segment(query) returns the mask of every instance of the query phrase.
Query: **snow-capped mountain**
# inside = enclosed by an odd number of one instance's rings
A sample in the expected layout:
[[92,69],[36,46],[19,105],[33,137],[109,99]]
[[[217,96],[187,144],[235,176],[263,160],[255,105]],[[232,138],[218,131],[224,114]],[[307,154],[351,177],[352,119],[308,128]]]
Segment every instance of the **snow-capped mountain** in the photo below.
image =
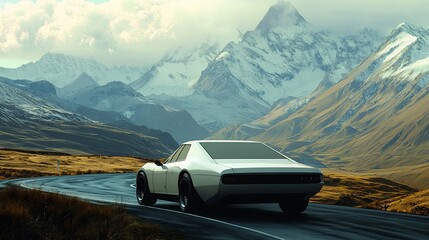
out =
[[93,59],[80,58],[62,54],[47,53],[41,57],[41,59],[35,62],[25,64],[17,68],[0,68],[0,76],[1,76],[13,79],[26,79],[34,81],[41,80],[48,80],[56,86],[61,88],[67,85],[84,73],[90,76],[99,84],[104,84],[111,81],[122,81],[126,83],[129,83],[135,80],[144,73],[147,69],[143,67],[135,67],[117,66],[109,68]]
[[[413,82],[418,81],[419,87],[424,87],[428,85],[429,81],[427,74],[429,70],[429,31],[424,28],[405,23],[401,23],[391,34],[386,43],[382,46],[380,51],[374,56],[376,58],[373,63],[380,65],[380,77],[372,79],[375,81],[381,81],[385,79],[393,79],[397,81],[402,81]],[[365,75],[364,75],[360,79],[364,79]]]
[[429,154],[429,95],[429,30],[403,23],[391,32],[375,53],[350,72],[348,76],[312,100],[304,107],[280,122],[272,126],[258,135],[256,139],[272,143],[286,151],[306,152],[318,157],[329,166],[344,167],[355,170],[373,168],[380,168],[407,165],[416,165],[426,162]]
[[120,113],[130,121],[136,125],[143,125],[154,129],[158,129],[169,133],[179,142],[183,142],[192,139],[198,139],[206,137],[208,133],[205,129],[198,124],[187,111],[174,109],[160,105],[142,95],[126,84],[121,82],[111,82],[105,85],[87,89],[80,91],[74,95],[67,98],[70,100],[81,105],[103,111],[111,111]]
[[167,53],[160,61],[153,65],[151,69],[135,81],[130,84],[130,85],[145,96],[167,94],[166,95],[174,97],[186,96],[190,95],[194,92],[193,85],[201,75],[201,71],[205,69],[218,53],[220,49],[217,44],[204,44],[197,48],[187,49],[179,49],[173,52]]
[[232,93],[240,94],[244,99],[257,102],[268,107],[279,99],[290,96],[299,97],[308,96],[328,74],[332,82],[338,81],[355,66],[361,62],[364,58],[370,55],[378,44],[377,34],[369,30],[362,31],[355,36],[348,36],[344,38],[339,38],[327,32],[318,32],[313,29],[290,3],[280,2],[271,8],[255,30],[245,34],[241,42],[228,44],[204,72],[195,86],[196,90],[210,97],[218,97],[222,98]]
[[[328,32],[315,30],[299,13],[290,3],[280,2],[271,7],[254,31],[246,32],[239,43],[231,42],[226,45],[202,73],[199,79],[193,86],[195,90],[194,95],[178,100],[171,99],[167,100],[156,99],[180,108],[187,109],[198,121],[206,126],[211,125],[224,126],[251,121],[264,115],[278,99],[290,97],[308,97],[324,79],[333,83],[337,82],[374,51],[381,41],[381,37],[374,31],[366,29],[353,35],[345,36],[338,36]],[[194,102],[200,103],[198,108]]]
[[96,109],[104,111],[112,111],[119,112],[125,115],[133,115],[125,109],[128,109],[133,106],[141,104],[154,104],[153,101],[145,97],[141,94],[135,91],[134,89],[122,82],[114,81],[115,82],[110,82],[105,85],[99,86],[83,89],[75,94],[68,97],[68,99],[76,103]]
[[12,124],[18,121],[21,123],[36,121],[69,121],[87,123],[91,121],[84,117],[64,110],[42,99],[2,81],[4,79],[0,77],[0,118],[3,123],[8,124]]

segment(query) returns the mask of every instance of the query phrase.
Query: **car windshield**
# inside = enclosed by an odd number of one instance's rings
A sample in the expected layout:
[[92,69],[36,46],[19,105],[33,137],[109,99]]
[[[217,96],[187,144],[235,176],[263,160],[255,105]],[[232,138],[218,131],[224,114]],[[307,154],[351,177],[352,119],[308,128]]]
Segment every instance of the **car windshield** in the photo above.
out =
[[201,142],[200,144],[213,159],[286,159],[285,157],[265,145],[261,143],[253,142]]

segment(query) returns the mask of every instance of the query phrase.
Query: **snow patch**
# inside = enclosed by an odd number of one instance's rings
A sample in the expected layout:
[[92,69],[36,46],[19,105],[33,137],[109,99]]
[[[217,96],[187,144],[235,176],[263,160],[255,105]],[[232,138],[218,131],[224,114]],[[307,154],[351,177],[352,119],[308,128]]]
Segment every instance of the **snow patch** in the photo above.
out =
[[402,80],[408,80],[408,81],[417,79],[420,76],[425,73],[429,72],[429,56],[425,58],[420,60],[419,60],[400,69],[391,75],[397,76]]
[[192,87],[198,80],[202,71],[206,68],[216,55],[218,51],[217,45],[204,45],[198,48],[187,50],[176,51],[170,54],[166,54],[155,66],[152,70],[145,74],[148,79],[142,79],[140,84],[140,79],[130,84],[139,92],[146,96],[150,96],[155,97],[164,94],[175,97],[179,97],[192,95],[195,91]]
[[226,58],[230,55],[230,53],[225,51],[225,52],[220,53],[216,58],[215,61],[220,61]]
[[122,114],[127,118],[131,118],[135,113],[134,111],[126,111]]
[[389,44],[381,51],[377,53],[376,57],[379,57],[389,52],[393,49],[391,53],[386,56],[383,62],[388,62],[390,61],[399,55],[406,48],[412,44],[417,40],[417,37],[409,34],[407,33],[402,32]]

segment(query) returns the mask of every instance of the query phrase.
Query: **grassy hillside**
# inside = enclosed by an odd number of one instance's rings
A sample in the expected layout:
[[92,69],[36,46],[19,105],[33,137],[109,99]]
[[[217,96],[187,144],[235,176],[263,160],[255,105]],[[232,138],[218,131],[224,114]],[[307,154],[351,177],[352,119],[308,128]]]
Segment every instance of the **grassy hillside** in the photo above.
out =
[[58,121],[54,122],[41,121],[39,122],[34,121],[32,122],[18,123],[0,122],[0,147],[7,148],[24,149],[66,152],[72,154],[84,154],[134,156],[153,158],[165,157],[173,150],[162,143],[159,139],[130,131],[98,124],[65,122]]
[[324,180],[325,184],[323,187],[321,192],[312,199],[313,202],[360,207],[371,208],[378,208],[378,203],[381,201],[388,201],[393,198],[407,196],[410,194],[417,192],[417,190],[405,185],[394,182],[383,178],[370,176],[361,175],[354,173],[340,171],[333,169],[324,169]]
[[[55,175],[59,174],[64,175],[70,175],[86,173],[113,173],[134,172],[147,162],[149,159],[130,157],[91,155],[72,155],[56,152],[21,151],[0,149],[0,179],[11,178],[30,177],[51,175]],[[57,166],[58,160],[60,164],[59,169]]]
[[400,212],[410,213],[424,215],[429,215],[429,189],[427,189],[410,195],[406,197],[398,197],[393,199],[389,201],[382,201],[381,203],[385,208],[385,209],[389,211]]
[[429,189],[429,163],[424,163],[424,164],[405,166],[400,166],[387,169],[377,169],[368,171],[367,174],[371,176],[375,176],[389,179],[412,187],[420,190]]
[[325,176],[324,178],[325,184],[321,192],[311,199],[312,202],[318,203],[340,205],[381,210],[387,211],[425,215],[429,215],[429,189],[419,191],[406,185],[395,182],[378,176],[373,173],[364,174],[347,172],[333,169],[324,169]]
[[[362,170],[419,164],[424,163],[429,155],[429,113],[425,107],[429,104],[429,88],[420,90],[417,95],[410,98],[413,90],[411,84],[407,85],[405,90],[396,96],[393,88],[391,91],[384,89],[387,93],[380,93],[362,106],[356,107],[362,92],[354,92],[350,90],[352,83],[341,82],[310,103],[304,108],[283,121],[274,125],[255,138],[273,144],[287,151],[307,152],[316,155],[321,155],[319,160],[328,166]],[[411,99],[408,107],[398,110],[404,99]],[[341,161],[336,160],[332,161],[326,159],[340,157]]]

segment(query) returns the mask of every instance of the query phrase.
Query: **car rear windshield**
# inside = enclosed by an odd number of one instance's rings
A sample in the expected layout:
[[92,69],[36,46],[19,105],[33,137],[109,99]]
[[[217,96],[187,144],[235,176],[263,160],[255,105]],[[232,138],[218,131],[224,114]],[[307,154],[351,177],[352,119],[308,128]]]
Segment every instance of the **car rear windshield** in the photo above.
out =
[[285,157],[263,144],[255,142],[199,142],[202,146],[210,156],[214,159],[285,159]]

